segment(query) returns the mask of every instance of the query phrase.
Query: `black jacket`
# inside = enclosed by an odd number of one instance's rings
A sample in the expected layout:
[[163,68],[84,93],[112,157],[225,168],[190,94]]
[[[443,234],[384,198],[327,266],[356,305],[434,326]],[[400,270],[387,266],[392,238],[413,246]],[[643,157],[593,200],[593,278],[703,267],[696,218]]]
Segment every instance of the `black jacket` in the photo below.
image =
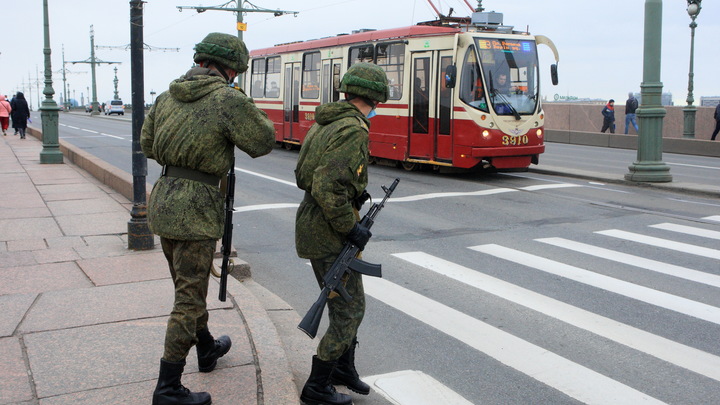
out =
[[633,97],[634,98],[629,98],[626,103],[625,110],[625,114],[635,114],[638,107],[638,103],[637,99]]
[[12,108],[11,115],[13,126],[13,128],[27,128],[27,120],[30,116],[29,106],[23,95],[19,95],[14,98],[10,103]]

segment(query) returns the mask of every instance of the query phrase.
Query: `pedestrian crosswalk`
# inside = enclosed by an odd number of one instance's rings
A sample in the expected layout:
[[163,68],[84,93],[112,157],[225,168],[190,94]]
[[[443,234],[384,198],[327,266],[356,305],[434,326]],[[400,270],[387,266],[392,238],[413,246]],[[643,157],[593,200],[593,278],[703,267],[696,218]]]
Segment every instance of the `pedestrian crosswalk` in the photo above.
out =
[[[710,288],[720,288],[720,251],[716,242],[720,235],[716,228],[706,223],[693,226],[668,222],[648,225],[648,229],[606,229],[592,232],[583,243],[555,236],[526,241],[539,246],[554,246],[562,249],[531,249],[527,251],[495,244],[480,244],[466,247],[482,257],[476,263],[483,263],[490,258],[520,271],[539,272],[614,296],[618,295],[637,303],[641,311],[650,308],[675,313],[674,317],[687,317],[720,326],[720,308],[695,297],[690,298],[596,272],[583,262],[565,263],[565,261],[577,260],[577,256],[563,255],[557,252],[571,252],[636,271],[640,269],[649,275],[672,276],[664,279],[695,283]],[[593,364],[581,364],[554,352],[552,347],[543,347],[453,308],[438,300],[436,296],[432,299],[387,279],[364,278],[366,294],[498,361],[583,403],[606,404],[671,403],[671,399],[662,398],[653,386],[639,387],[634,383],[593,369]],[[569,327],[580,329],[679,368],[720,383],[720,356],[697,347],[650,332],[626,320],[622,322],[484,273],[482,265],[470,267],[422,251],[410,251],[391,254],[396,258],[422,270],[430,277],[440,276],[473,288],[480,294],[487,294],[526,308],[542,316],[561,321]],[[696,257],[704,264],[700,268],[689,268],[657,259],[668,255]],[[621,252],[617,247],[617,239],[646,249],[629,250],[636,254]],[[702,218],[706,221],[720,222],[720,215]],[[480,398],[466,398],[474,403],[484,403]],[[657,252],[646,258],[640,253],[649,251]],[[713,394],[720,396],[720,387]],[[689,235],[683,242],[676,240]]]

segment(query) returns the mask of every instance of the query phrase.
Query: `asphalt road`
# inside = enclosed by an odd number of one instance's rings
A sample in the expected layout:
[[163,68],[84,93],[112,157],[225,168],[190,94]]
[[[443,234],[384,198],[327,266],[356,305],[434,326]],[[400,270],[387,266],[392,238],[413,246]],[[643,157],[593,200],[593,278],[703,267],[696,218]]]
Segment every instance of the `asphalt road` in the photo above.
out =
[[[371,166],[368,191],[379,199],[382,186],[399,177],[401,183],[373,227],[373,236],[363,255],[365,260],[383,265],[383,279],[365,278],[368,312],[360,330],[357,363],[360,374],[380,386],[367,397],[354,396],[356,404],[420,404],[427,403],[472,404],[672,403],[695,404],[720,403],[720,347],[716,344],[720,328],[720,203],[716,198],[528,172],[448,174],[428,172],[408,172],[393,167]],[[253,279],[289,303],[302,316],[319,293],[307,261],[296,257],[294,250],[294,214],[303,193],[294,186],[293,172],[298,152],[277,149],[267,156],[254,160],[238,152],[234,243],[240,256],[252,265]],[[62,114],[60,137],[124,169],[130,171],[129,120]],[[550,144],[540,161],[625,173],[634,156],[632,151]],[[695,182],[717,178],[718,159],[676,155],[665,157],[674,174]],[[160,172],[152,160],[148,166],[150,184]]]

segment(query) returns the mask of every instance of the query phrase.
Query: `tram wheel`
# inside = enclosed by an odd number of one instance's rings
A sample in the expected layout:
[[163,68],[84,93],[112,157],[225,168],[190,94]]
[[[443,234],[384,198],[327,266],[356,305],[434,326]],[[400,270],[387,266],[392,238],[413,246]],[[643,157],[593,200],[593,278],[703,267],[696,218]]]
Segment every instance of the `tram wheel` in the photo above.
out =
[[293,150],[294,145],[290,143],[286,142],[283,142],[283,148],[287,150]]
[[401,164],[402,168],[407,171],[414,171],[418,169],[420,165],[417,163],[413,162],[403,161]]

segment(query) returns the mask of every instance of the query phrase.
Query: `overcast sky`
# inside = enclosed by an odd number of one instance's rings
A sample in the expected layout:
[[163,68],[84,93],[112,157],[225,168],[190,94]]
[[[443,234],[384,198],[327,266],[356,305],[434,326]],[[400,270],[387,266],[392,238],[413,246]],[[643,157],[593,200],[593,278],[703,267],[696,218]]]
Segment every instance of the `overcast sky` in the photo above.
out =
[[[551,99],[555,95],[625,100],[629,91],[639,92],[642,80],[644,8],[645,0],[483,0],[486,11],[503,12],[505,24],[547,36],[555,42],[560,54],[560,84],[554,88],[549,81],[549,66],[554,60],[547,47],[539,47],[544,97]],[[276,17],[266,13],[247,13],[243,20],[249,24],[244,39],[249,49],[268,47],[274,44],[332,36],[362,28],[386,29],[411,25],[437,17],[427,0],[251,0],[257,7],[300,12],[297,16],[288,15]],[[96,46],[116,46],[120,49],[96,49],[96,59],[122,63],[118,65],[101,64],[96,67],[98,99],[101,103],[113,97],[114,66],[118,68],[118,94],[128,104],[131,100],[131,75],[130,52],[123,48],[130,43],[129,0],[48,0],[53,77],[54,99],[59,102],[62,89],[63,46],[65,62],[90,59],[90,25],[94,26]],[[190,9],[179,12],[176,6],[213,6],[223,4],[227,0],[148,0],[144,9],[144,42],[154,49],[145,52],[145,101],[151,103],[151,90],[161,94],[172,80],[182,75],[192,64],[193,48],[209,31],[236,34],[236,14],[226,11],[208,11],[202,14]],[[40,71],[40,93],[44,89],[43,20],[41,0],[0,0],[3,35],[0,45],[0,93],[10,95],[23,88],[36,108],[38,102],[36,79]],[[671,92],[676,105],[686,105],[690,48],[690,21],[685,0],[663,0],[663,34],[661,78],[664,92]],[[695,42],[694,91],[695,105],[699,105],[701,96],[720,96],[720,0],[705,0],[697,22]],[[91,82],[90,64],[66,64],[70,96],[80,101],[81,93],[87,98]],[[468,15],[470,11],[464,0],[432,0],[445,13],[453,6],[456,15]],[[163,52],[160,48],[179,48],[179,52]],[[474,8],[478,1],[467,0]]]

